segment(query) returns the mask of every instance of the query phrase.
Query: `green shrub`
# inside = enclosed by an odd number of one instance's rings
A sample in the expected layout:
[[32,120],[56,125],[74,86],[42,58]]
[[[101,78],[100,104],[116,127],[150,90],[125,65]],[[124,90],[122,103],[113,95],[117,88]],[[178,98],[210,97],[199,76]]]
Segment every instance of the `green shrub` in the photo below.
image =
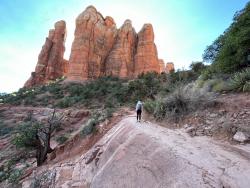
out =
[[10,183],[17,184],[20,179],[21,175],[22,177],[23,171],[20,169],[14,169],[11,173],[9,177],[8,176],[8,180]]
[[212,91],[217,92],[230,91],[231,89],[229,84],[228,81],[220,80],[218,80],[218,81],[214,83],[212,87]]
[[36,146],[37,140],[37,134],[40,127],[40,124],[31,122],[32,121],[27,121],[29,122],[24,122],[19,125],[18,126],[18,132],[13,139],[12,142],[15,145],[19,148],[23,148],[32,149]]
[[4,169],[3,165],[0,169],[0,182],[4,181],[5,180],[9,177],[8,172],[7,174],[4,170]]
[[207,68],[202,71],[201,75],[201,79],[204,80],[212,79],[213,76],[215,71],[214,72],[213,67],[209,66]]
[[98,123],[97,119],[89,119],[89,120],[83,128],[81,132],[82,135],[85,136],[86,136],[92,133],[96,130],[96,126]]
[[188,86],[177,88],[176,91],[170,94],[164,98],[162,100],[161,98],[156,100],[157,101],[149,101],[144,104],[144,109],[148,112],[152,114],[158,120],[162,120],[166,118],[174,119],[178,119],[182,117],[182,116],[195,111],[198,109],[205,107],[209,102],[213,100],[213,99],[212,95],[208,93],[203,90],[195,88],[193,84],[186,85]]
[[243,92],[250,92],[250,81],[246,82],[243,88]]
[[105,119],[110,118],[113,116],[113,112],[116,110],[113,108],[105,108]]
[[143,104],[143,108],[146,109],[144,110],[151,114],[154,114],[154,110],[156,109],[156,105],[157,105],[156,101],[150,100],[149,100],[145,101],[145,103]]
[[12,132],[13,130],[13,128],[12,127],[8,127],[4,122],[0,120],[0,136],[3,136],[8,134]]
[[68,140],[68,137],[66,135],[62,135],[58,137],[57,136],[56,141],[60,144],[62,144]]
[[77,97],[64,97],[63,99],[59,101],[56,105],[56,107],[63,108],[67,108],[73,106],[73,104],[74,104],[78,101]]
[[230,80],[230,86],[232,90],[242,92],[249,92],[250,73],[250,68],[248,68],[240,72],[235,73]]

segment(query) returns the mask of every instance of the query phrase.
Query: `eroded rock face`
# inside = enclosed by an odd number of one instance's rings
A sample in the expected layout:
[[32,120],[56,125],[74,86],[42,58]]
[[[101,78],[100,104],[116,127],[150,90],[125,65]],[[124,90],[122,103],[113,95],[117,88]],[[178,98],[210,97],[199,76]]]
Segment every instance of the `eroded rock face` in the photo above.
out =
[[117,29],[114,19],[108,16],[105,18],[97,11],[95,7],[89,6],[76,18],[76,26],[74,40],[72,44],[69,61],[63,59],[65,49],[64,45],[64,41],[66,33],[66,25],[64,21],[60,21],[55,24],[55,29],[51,30],[42,49],[38,58],[38,62],[35,70],[32,74],[29,80],[25,83],[25,87],[29,87],[46,83],[59,77],[66,76],[68,81],[79,81],[98,78],[98,77],[110,75],[122,78],[134,78],[142,73],[154,71],[160,73],[164,69],[162,61],[158,59],[157,50],[154,41],[154,32],[151,24],[145,24],[138,34],[135,31],[130,20],[126,20],[120,29]]
[[145,24],[141,30],[138,34],[138,38],[137,51],[135,57],[135,71],[134,75],[136,76],[142,73],[154,71],[159,73],[160,71],[160,64],[159,66],[157,51],[156,46],[154,42],[154,35],[153,28],[151,24]]
[[55,80],[55,79],[63,76],[67,70],[67,61],[64,60],[63,57],[65,49],[64,45],[65,41],[66,33],[66,25],[65,21],[59,21],[55,23],[55,29],[53,29],[49,31],[49,35],[46,39],[45,43],[43,46],[38,58],[38,61],[35,70],[35,72],[32,72],[31,76],[24,86],[26,87],[30,87],[46,83],[50,80]]
[[166,64],[166,73],[170,73],[175,71],[174,64],[175,63],[170,62]]
[[[47,187],[87,187],[96,188],[141,187],[145,188],[180,187],[213,187],[217,188],[224,187],[249,187],[250,162],[246,154],[247,149],[240,148],[221,143],[206,137],[199,137],[193,138],[189,136],[181,130],[172,130],[147,122],[142,122],[138,127],[134,117],[128,117],[117,124],[99,141],[87,152],[83,154],[53,165],[42,167],[33,172],[31,176],[26,179],[22,185],[25,188],[31,187],[32,184],[40,185],[44,185],[44,180],[48,180]],[[52,174],[56,171],[56,175]]]
[[164,60],[160,59],[159,58],[160,73],[167,73],[168,74],[175,71],[174,64],[172,62],[168,62],[165,66]]
[[115,43],[110,53],[107,58],[106,63],[106,67],[105,71],[106,75],[119,76],[117,77],[125,78],[129,78],[133,77],[134,69],[134,57],[136,49],[137,35],[134,28],[133,29],[132,24],[130,20],[126,20],[120,29],[119,29]]
[[113,45],[117,32],[116,25],[111,17],[107,17],[104,19],[102,15],[92,6],[89,6],[84,12],[80,14],[76,20],[75,37],[72,46],[71,53],[69,61],[69,69],[68,80],[83,80],[100,77],[104,72],[105,65],[104,64],[105,60]]
[[165,73],[166,71],[166,69],[165,64],[163,59],[159,59],[160,73]]

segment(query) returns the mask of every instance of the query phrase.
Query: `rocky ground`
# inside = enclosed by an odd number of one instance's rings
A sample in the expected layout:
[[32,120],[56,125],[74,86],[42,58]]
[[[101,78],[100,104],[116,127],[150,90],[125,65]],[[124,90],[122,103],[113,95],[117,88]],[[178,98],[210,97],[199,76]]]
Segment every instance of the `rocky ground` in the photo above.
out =
[[[112,118],[103,122],[97,126],[97,132],[86,137],[81,137],[80,131],[91,116],[88,110],[72,108],[57,110],[58,114],[62,116],[62,129],[53,134],[51,145],[54,151],[48,155],[48,159],[44,165],[37,168],[34,156],[25,156],[11,144],[11,134],[1,135],[0,140],[0,159],[1,165],[11,163],[17,169],[25,169],[21,180],[23,187],[224,187],[248,187],[250,180],[248,176],[250,168],[250,147],[249,143],[250,123],[250,99],[249,94],[225,94],[216,97],[216,104],[186,116],[177,123],[168,121],[156,122],[144,115],[144,123],[136,123],[133,112],[127,108],[123,108],[113,114]],[[6,125],[10,126],[17,125],[26,119],[31,111],[35,118],[42,122],[47,120],[54,109],[38,107],[12,106],[5,105],[0,107],[0,120]],[[57,138],[67,134],[68,140],[62,144],[58,142]],[[11,186],[5,183],[0,184],[0,188]],[[18,156],[18,161],[13,161],[12,158]]]
[[117,187],[182,187],[249,187],[250,183],[250,145],[231,145],[227,143],[215,141],[214,139],[205,136],[191,137],[182,129],[173,130],[165,128],[149,122],[137,123],[133,115],[124,119],[115,126],[98,142],[86,153],[76,158],[67,160],[62,163],[58,163],[51,166],[45,166],[33,172],[32,176],[26,179],[23,183],[23,187],[106,187],[110,188]]
[[212,106],[208,106],[203,110],[196,111],[180,119],[179,123],[174,123],[170,121],[166,120],[162,122],[156,122],[165,127],[172,128],[183,128],[192,136],[205,136],[213,137],[220,140],[229,141],[233,144],[238,143],[248,143],[250,140],[250,95],[246,93],[242,94],[234,94],[223,94],[216,97],[215,102]]
[[[1,125],[0,146],[0,187],[10,187],[14,186],[5,181],[2,180],[9,170],[13,175],[13,172],[22,171],[21,179],[29,176],[36,167],[35,151],[30,150],[17,149],[12,143],[13,136],[20,125],[24,122],[31,116],[38,121],[46,123],[55,109],[40,107],[14,106],[9,105],[2,105],[0,108],[0,121]],[[50,165],[63,161],[69,158],[76,158],[87,151],[110,129],[120,120],[122,116],[126,115],[128,111],[125,107],[119,111],[114,113],[114,117],[106,120],[98,125],[97,130],[94,134],[84,137],[81,132],[91,117],[90,111],[85,109],[66,108],[68,109],[56,109],[56,115],[62,117],[60,128],[52,134],[51,143],[51,148],[55,150],[49,154],[45,164]]]

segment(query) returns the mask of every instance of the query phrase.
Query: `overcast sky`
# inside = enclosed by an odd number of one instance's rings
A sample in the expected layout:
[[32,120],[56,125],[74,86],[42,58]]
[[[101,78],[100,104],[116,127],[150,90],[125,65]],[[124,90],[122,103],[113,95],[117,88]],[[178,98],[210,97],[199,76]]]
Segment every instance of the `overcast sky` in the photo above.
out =
[[242,9],[248,1],[246,0],[43,0],[39,1],[31,0],[0,0],[0,7],[0,92],[11,92],[19,89],[29,77],[31,72],[34,70],[40,50],[48,34],[49,29],[53,28],[55,22],[59,20],[65,20],[67,25],[67,34],[65,59],[69,58],[75,25],[75,19],[88,5],[94,5],[103,16],[112,16],[119,28],[126,19],[130,19],[137,32],[141,29],[144,23],[152,23],[154,28],[155,36],[155,40],[158,50],[158,56],[166,62],[174,62],[176,69],[188,68],[191,62],[201,60],[202,54],[207,45],[211,44],[230,24],[235,12]]

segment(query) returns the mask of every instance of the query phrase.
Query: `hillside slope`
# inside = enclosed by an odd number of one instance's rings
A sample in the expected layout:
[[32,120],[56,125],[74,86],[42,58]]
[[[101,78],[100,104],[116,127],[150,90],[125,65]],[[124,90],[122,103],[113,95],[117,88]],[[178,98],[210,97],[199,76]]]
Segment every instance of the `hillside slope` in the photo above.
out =
[[24,181],[23,187],[95,187],[93,188],[104,187],[172,187],[249,187],[250,183],[250,145],[238,146],[234,146],[215,141],[207,137],[190,137],[183,129],[173,130],[168,129],[149,122],[137,123],[134,116],[128,116],[116,125],[98,142],[85,154],[79,157],[50,166],[44,166],[33,172],[32,176]]

